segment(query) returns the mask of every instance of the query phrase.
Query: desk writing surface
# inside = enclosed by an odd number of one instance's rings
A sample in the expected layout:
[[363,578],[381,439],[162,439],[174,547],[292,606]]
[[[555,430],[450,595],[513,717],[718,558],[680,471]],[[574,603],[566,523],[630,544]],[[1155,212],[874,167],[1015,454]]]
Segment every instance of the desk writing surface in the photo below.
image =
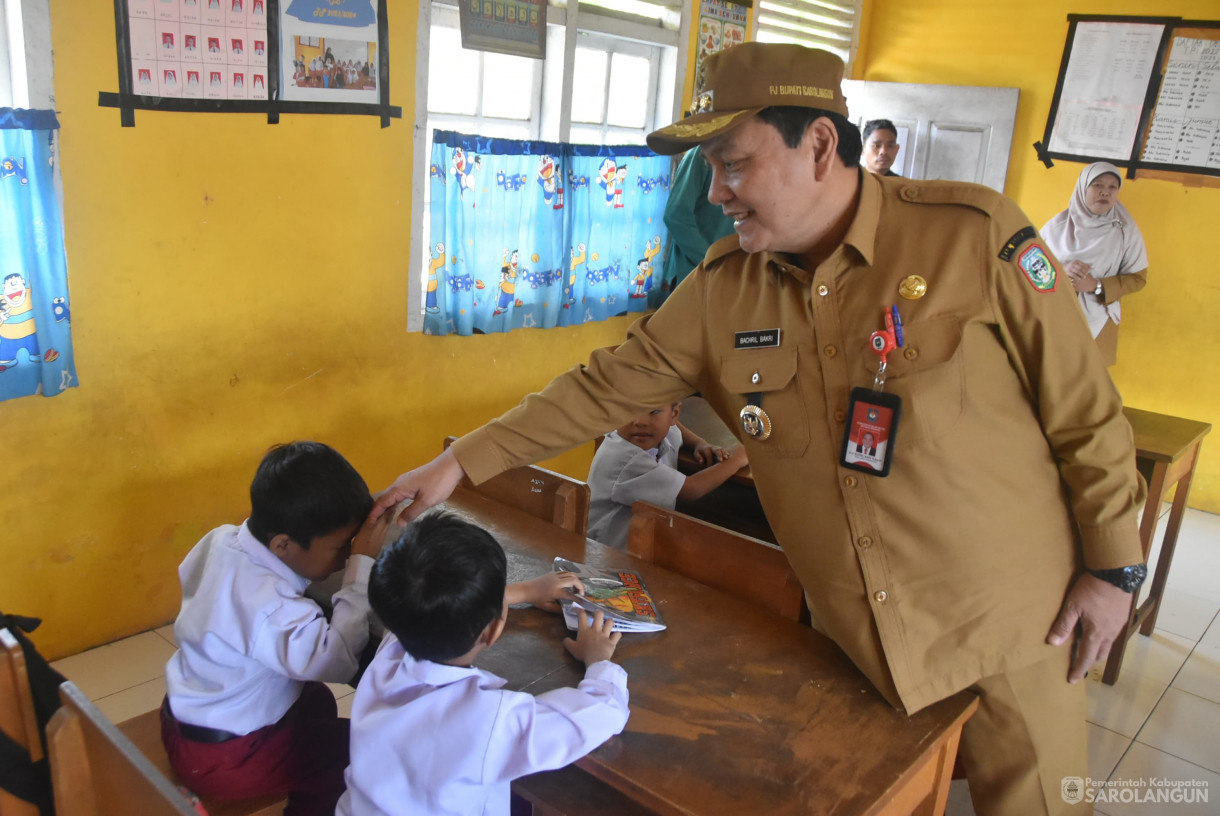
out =
[[[625,634],[614,659],[628,671],[631,714],[626,730],[579,762],[578,766],[661,814],[765,813],[769,814],[864,813],[902,779],[907,770],[972,709],[974,697],[962,693],[909,717],[887,704],[835,645],[815,631],[622,552],[604,547],[459,489],[445,506],[483,525],[504,545],[509,557],[510,580],[523,580],[549,569],[555,555],[601,566],[628,566],[640,572],[670,628],[663,632]],[[584,669],[564,652],[561,641],[568,633],[560,617],[529,608],[512,610],[503,638],[478,658],[477,665],[508,680],[508,687],[536,693],[579,683]]]
[[1123,411],[1132,427],[1138,457],[1162,461],[1173,461],[1186,452],[1196,442],[1210,431],[1211,424],[1124,406]]

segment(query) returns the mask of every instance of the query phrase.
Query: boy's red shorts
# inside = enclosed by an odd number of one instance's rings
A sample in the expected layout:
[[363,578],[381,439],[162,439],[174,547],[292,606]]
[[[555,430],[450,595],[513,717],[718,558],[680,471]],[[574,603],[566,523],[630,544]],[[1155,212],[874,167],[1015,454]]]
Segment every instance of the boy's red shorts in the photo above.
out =
[[162,737],[172,767],[182,784],[199,794],[224,800],[240,799],[269,794],[287,795],[289,801],[284,816],[309,816],[334,813],[337,801],[345,788],[343,777],[349,754],[349,720],[339,718],[333,693],[321,682],[307,682],[297,700],[278,722],[248,734],[219,742],[203,742],[185,737],[167,705],[163,705],[161,715]]

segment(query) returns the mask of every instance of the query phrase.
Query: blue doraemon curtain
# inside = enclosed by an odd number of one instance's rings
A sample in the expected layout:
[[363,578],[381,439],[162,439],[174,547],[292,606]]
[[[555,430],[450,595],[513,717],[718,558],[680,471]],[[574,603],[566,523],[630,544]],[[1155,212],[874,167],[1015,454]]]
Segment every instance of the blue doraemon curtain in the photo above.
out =
[[67,278],[60,207],[54,183],[52,143],[58,124],[53,111],[0,109],[0,274],[3,280],[0,295],[0,400],[37,394],[53,396],[77,384],[70,332]]
[[669,190],[670,160],[639,146],[606,146],[495,139],[436,130],[431,154],[431,254],[426,299],[425,333],[466,335],[579,324],[656,307],[663,297],[659,257],[667,236],[662,217]]

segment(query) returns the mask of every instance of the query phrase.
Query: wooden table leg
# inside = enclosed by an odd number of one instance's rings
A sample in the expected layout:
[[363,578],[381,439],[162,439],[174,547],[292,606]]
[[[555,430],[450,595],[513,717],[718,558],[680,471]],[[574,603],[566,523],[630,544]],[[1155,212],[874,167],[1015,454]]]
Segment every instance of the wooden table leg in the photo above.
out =
[[[1140,540],[1144,559],[1148,559],[1159,518],[1160,504],[1168,487],[1166,483],[1167,463],[1157,462],[1154,466],[1148,485],[1148,491],[1140,525]],[[1137,616],[1137,604],[1139,596],[1138,591],[1132,594],[1127,620],[1113,643],[1104,667],[1102,682],[1111,686],[1117,681],[1128,640],[1136,627],[1134,623]],[[1150,588],[1149,602],[1156,604],[1153,594],[1155,588]]]
[[1176,546],[1177,539],[1185,511],[1200,447],[1197,443],[1186,457],[1187,462],[1184,475],[1178,480],[1175,496],[1169,515],[1155,573],[1148,597],[1156,599],[1156,603],[1150,609],[1144,618],[1139,630],[1142,635],[1150,636],[1154,629]]

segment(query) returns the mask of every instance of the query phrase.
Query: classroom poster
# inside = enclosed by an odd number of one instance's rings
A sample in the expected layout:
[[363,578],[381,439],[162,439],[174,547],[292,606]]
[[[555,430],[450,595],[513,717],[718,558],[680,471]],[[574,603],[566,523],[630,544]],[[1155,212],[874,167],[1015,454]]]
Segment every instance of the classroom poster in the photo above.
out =
[[1135,141],[1149,81],[1155,68],[1155,62],[1164,27],[1160,24],[1093,22],[1082,22],[1077,25],[1062,85],[1054,127],[1047,148],[1052,153],[1125,161],[1130,157]]
[[345,103],[380,103],[379,82],[379,41],[375,0],[281,0],[280,33],[281,97],[286,100]]
[[1171,165],[1220,169],[1220,41],[1175,36],[1142,156],[1144,162]]
[[704,64],[707,57],[745,41],[748,7],[732,0],[702,0],[700,5],[699,38],[696,56],[696,68],[694,90],[696,96],[702,90],[705,81]]
[[244,99],[267,99],[267,0],[127,0],[132,93],[141,95],[174,98]]
[[497,52],[540,59],[545,57],[547,0],[459,0],[459,13],[462,48]]

